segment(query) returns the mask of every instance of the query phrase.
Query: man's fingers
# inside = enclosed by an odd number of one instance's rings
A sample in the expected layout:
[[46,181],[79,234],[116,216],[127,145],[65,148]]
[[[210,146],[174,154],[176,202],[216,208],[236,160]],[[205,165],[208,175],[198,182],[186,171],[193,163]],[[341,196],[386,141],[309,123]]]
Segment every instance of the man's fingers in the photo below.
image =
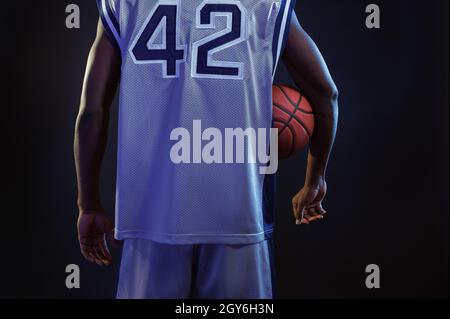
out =
[[305,217],[305,208],[303,207],[301,207],[297,215],[295,216],[296,220],[296,225],[309,224],[308,220]]
[[89,260],[94,263],[100,266],[102,265],[102,261],[101,260],[97,255],[93,249],[91,249],[88,251],[88,255],[90,258]]
[[326,215],[327,213],[325,209],[323,208],[322,203],[323,202],[318,202],[314,207],[317,213],[321,215]]
[[305,219],[297,219],[296,221],[296,225],[310,224],[309,223],[306,219]]
[[302,214],[299,214],[296,218],[296,224],[298,225],[307,224],[307,225],[313,222],[318,221],[323,219],[324,217],[321,212],[325,210],[314,207],[310,206],[310,207],[302,209]]
[[107,241],[109,245],[114,248],[118,248],[119,247],[119,243],[114,237],[114,228],[109,219],[107,218],[106,217],[104,221],[100,226],[101,231],[105,234]]
[[302,200],[296,199],[293,200],[293,205],[294,215],[297,220],[301,220],[301,219],[303,216],[305,208],[305,205],[304,205]]
[[309,207],[305,216],[306,219],[310,222],[312,222],[323,219],[323,217],[320,213],[319,210],[314,207]]
[[306,218],[302,218],[300,221],[299,225],[306,224],[304,225],[309,225],[310,223]]
[[105,266],[110,265],[111,262],[109,258],[103,253],[103,249],[101,248],[101,244],[98,244],[94,249],[95,255],[97,259],[97,260],[101,262],[101,266]]
[[314,204],[308,207],[308,211],[310,215],[321,215],[326,214],[326,212],[322,207],[321,203],[317,203],[319,204]]
[[324,198],[326,194],[326,186],[318,188],[310,188],[306,187],[301,190],[294,198],[292,202],[293,206],[294,213],[297,225],[306,224],[323,219],[326,212],[322,207],[321,203]]
[[104,258],[98,253],[99,249],[97,248],[98,246],[98,239],[95,240],[94,237],[81,237],[80,240],[80,248],[83,256],[89,261],[98,265],[102,266],[104,263]]
[[81,245],[80,250],[81,248],[81,252],[85,259],[92,263],[97,264],[96,258],[95,257],[92,253],[92,249],[86,246]]
[[82,254],[87,260],[101,266],[111,264],[112,260],[111,255],[107,247],[105,239],[107,239],[109,243],[112,247],[118,247],[117,242],[113,236],[113,226],[107,215],[102,213],[89,215],[87,214],[80,214],[78,221],[78,227],[79,241]]
[[297,199],[293,199],[292,203],[293,207],[294,216],[297,218],[299,210],[298,200]]
[[314,215],[316,216],[312,216],[309,218],[308,219],[309,222],[313,222],[321,220],[324,218],[322,215]]
[[105,240],[103,240],[99,243],[98,248],[102,256],[109,264],[112,262],[112,257],[106,245],[106,244]]
[[100,256],[96,247],[95,247],[91,249],[90,254],[94,260],[97,265],[99,266],[103,266],[104,264],[102,257]]

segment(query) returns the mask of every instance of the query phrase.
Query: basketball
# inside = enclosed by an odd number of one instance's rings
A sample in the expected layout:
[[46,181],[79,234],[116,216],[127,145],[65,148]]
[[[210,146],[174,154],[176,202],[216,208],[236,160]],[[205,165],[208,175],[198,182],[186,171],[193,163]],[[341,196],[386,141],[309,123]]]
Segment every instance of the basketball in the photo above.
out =
[[286,159],[305,148],[308,144],[314,130],[314,116],[312,108],[307,99],[297,90],[291,87],[283,85],[273,85],[273,126],[279,130],[279,158]]

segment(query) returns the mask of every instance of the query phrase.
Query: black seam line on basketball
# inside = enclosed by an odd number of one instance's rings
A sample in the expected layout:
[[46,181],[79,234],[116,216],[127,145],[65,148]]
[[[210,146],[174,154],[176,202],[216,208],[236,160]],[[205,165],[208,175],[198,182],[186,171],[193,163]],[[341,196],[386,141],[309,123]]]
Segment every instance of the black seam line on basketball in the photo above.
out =
[[[280,85],[280,89],[281,91],[286,97],[291,104],[294,105],[294,110],[292,113],[286,112],[290,117],[287,123],[289,124],[294,117],[294,116],[296,112],[299,108],[299,106],[302,100],[302,96],[301,94],[299,100],[297,104],[293,103],[292,101],[287,95],[284,91]],[[277,107],[282,110],[284,110],[284,108],[280,105]]]
[[292,140],[291,145],[289,149],[289,153],[287,154],[292,154],[294,148],[296,143],[296,137],[291,127],[288,126],[288,123],[284,122],[286,121],[278,120],[274,120],[274,122],[277,122],[285,125],[282,131],[279,132],[279,135],[287,129],[289,130],[292,136]]
[[303,94],[299,92],[300,96],[299,100],[297,104],[294,102],[292,100],[285,91],[282,86],[277,86],[281,91],[283,94],[288,100],[291,104],[296,105],[296,109],[297,109],[302,112],[306,114],[314,114],[314,112],[310,112],[302,109],[300,106],[300,105],[303,100],[304,96]]
[[283,107],[279,105],[276,105],[279,109],[289,116],[289,120],[281,122],[286,126],[279,132],[279,136],[283,131],[284,133],[285,128],[288,127],[292,120],[293,119],[295,119],[303,128],[310,138],[311,138],[311,135],[305,124],[299,119],[298,118],[293,116],[296,112],[298,110],[294,110],[293,114],[292,115]]
[[303,97],[301,93],[300,92],[300,97],[298,102],[297,103],[293,102],[291,98],[289,96],[285,91],[282,86],[279,86],[280,89],[284,96],[288,99],[290,103],[296,106],[296,109],[300,104],[301,102]]
[[[290,117],[290,118],[287,123],[288,124],[288,126],[292,119],[295,119],[304,129],[307,134],[308,134],[309,138],[311,138],[311,134],[304,123],[299,119],[296,117],[294,117],[296,110],[295,110]],[[288,110],[287,110],[283,107],[279,105],[274,105],[276,106],[281,110],[287,114],[289,115],[290,114]]]
[[281,135],[281,132],[282,134],[287,127],[288,127],[289,123],[281,120],[274,120],[274,123],[280,123],[284,125],[282,129],[278,131],[278,135]]
[[[314,115],[314,113],[313,112],[309,112],[304,110],[299,107],[295,109],[297,110],[296,111],[298,110],[299,111],[302,113],[303,113],[307,115]],[[273,101],[273,105],[279,107],[280,107],[282,106],[278,104],[274,102]]]
[[296,137],[291,127],[289,126],[287,126],[287,127],[290,131],[292,135],[292,139],[291,146],[289,150],[289,155],[292,154],[296,143]]

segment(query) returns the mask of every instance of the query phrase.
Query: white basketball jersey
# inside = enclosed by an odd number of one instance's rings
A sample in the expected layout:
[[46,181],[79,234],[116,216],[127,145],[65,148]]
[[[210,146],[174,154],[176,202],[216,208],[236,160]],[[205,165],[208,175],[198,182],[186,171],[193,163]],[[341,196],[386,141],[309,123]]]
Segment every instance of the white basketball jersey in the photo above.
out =
[[[118,239],[139,238],[172,244],[248,244],[262,241],[272,230],[272,206],[265,186],[272,186],[273,176],[260,175],[258,163],[234,163],[204,160],[193,152],[202,148],[213,135],[234,128],[270,129],[272,125],[272,80],[283,46],[295,0],[97,0],[104,27],[121,52],[122,66],[120,89],[119,132],[116,201],[116,235]],[[192,153],[182,154],[192,160],[177,162],[173,160],[175,138],[184,135],[193,144]],[[202,129],[203,135],[196,136],[195,128]]]

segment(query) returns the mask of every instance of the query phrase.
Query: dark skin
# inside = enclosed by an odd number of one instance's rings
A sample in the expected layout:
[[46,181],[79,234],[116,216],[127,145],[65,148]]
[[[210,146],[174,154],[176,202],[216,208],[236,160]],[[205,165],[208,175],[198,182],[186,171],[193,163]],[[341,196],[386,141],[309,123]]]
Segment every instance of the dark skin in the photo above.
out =
[[[107,35],[99,20],[97,35],[89,55],[83,88],[79,113],[76,124],[74,150],[78,184],[78,235],[81,251],[84,257],[91,262],[101,266],[110,265],[112,261],[107,242],[113,247],[117,247],[118,243],[113,236],[113,225],[102,206],[99,189],[99,181],[101,165],[106,147],[110,108],[120,77],[121,59],[120,54]],[[323,219],[326,213],[322,206],[327,190],[325,175],[337,128],[338,115],[337,90],[326,65],[317,47],[297,21],[297,17],[293,16],[290,33],[284,53],[283,58],[296,85],[300,87],[312,105],[315,115],[315,132],[311,139],[305,184],[292,200],[294,217],[298,225],[311,223]]]
[[291,22],[291,28],[283,57],[285,63],[295,84],[300,87],[312,106],[315,117],[315,130],[310,142],[310,147],[305,184],[303,188],[295,195],[292,201],[294,216],[298,225],[306,224],[323,219],[326,212],[322,205],[327,192],[326,173],[327,166],[335,138],[338,124],[338,91],[324,60],[316,45],[301,26],[295,14]]
[[83,88],[79,113],[76,124],[74,150],[78,184],[78,206],[79,210],[78,227],[78,237],[82,254],[88,260],[99,265],[109,265],[113,261],[104,238],[108,239],[110,245],[114,247],[118,245],[113,236],[113,226],[101,204],[99,189],[99,180],[101,164],[106,147],[110,108],[118,83],[120,75],[120,55],[106,34],[102,25],[99,21],[97,35],[89,55]]

